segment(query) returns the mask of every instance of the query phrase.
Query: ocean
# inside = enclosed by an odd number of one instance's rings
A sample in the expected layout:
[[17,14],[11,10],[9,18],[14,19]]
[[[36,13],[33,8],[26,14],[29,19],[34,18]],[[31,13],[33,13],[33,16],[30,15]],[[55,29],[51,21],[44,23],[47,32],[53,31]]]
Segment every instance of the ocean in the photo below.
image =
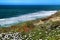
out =
[[30,20],[34,20],[35,19],[44,17],[49,16],[55,13],[59,10],[60,10],[60,5],[0,5],[0,23],[1,27],[3,25],[8,25],[16,23],[25,21]]

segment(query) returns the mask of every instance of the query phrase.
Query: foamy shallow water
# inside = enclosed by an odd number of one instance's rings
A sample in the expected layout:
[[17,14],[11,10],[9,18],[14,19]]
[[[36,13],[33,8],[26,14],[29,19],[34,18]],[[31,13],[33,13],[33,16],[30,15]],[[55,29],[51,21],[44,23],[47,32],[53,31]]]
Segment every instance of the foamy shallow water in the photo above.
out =
[[44,17],[49,16],[57,12],[58,11],[38,11],[40,12],[31,13],[23,15],[16,17],[8,18],[0,19],[0,24],[1,26],[14,24],[15,23],[26,21],[31,20],[35,20],[36,18],[40,18]]

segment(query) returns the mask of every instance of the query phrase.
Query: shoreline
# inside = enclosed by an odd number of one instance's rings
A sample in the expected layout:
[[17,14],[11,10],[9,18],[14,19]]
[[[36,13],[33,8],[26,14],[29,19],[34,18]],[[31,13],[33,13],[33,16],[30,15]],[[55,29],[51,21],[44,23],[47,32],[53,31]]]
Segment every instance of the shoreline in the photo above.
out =
[[[20,24],[20,23],[9,27],[1,28],[0,29],[0,39],[4,40],[2,39],[6,40],[4,39],[11,40],[31,40],[29,39],[33,40],[37,40],[35,39],[42,40],[46,40],[44,39],[51,40],[49,39],[54,40],[60,40],[59,37],[60,39],[60,12],[57,12],[57,13],[50,16],[46,18],[33,20],[24,22]],[[34,26],[34,24],[35,24],[35,25]]]
[[[28,15],[18,16],[18,17],[13,17],[13,18],[0,19],[0,24],[1,26],[12,25],[13,24],[13,25],[20,22],[25,22],[25,21],[36,20],[37,19],[43,18],[47,16],[50,16],[58,11],[41,11],[41,12],[31,13],[31,14],[27,14]],[[45,15],[43,16],[43,15]],[[43,13],[44,13],[44,14]],[[49,14],[48,14],[49,13]],[[28,17],[27,17],[28,16]]]

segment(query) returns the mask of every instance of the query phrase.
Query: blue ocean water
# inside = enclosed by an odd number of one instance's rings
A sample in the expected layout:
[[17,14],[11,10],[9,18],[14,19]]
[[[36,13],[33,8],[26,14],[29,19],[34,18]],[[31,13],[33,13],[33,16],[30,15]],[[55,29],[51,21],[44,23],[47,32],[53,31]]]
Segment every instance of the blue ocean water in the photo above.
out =
[[31,20],[35,20],[35,19],[44,17],[49,16],[55,13],[59,10],[60,10],[60,5],[0,5],[0,23],[1,27],[3,25],[8,25],[20,22]]
[[37,12],[40,11],[49,11],[56,10],[60,10],[60,5],[0,5],[0,19],[5,18],[14,17],[26,14],[31,13]]

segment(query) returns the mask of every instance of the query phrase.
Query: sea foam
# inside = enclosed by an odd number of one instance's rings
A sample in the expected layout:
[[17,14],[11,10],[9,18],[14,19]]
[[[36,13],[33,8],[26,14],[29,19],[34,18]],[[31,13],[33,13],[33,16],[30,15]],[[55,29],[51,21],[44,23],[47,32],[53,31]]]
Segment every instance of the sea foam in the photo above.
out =
[[9,25],[20,22],[31,20],[35,20],[35,19],[44,17],[49,16],[57,12],[58,11],[38,11],[40,12],[31,13],[23,15],[17,17],[13,17],[9,18],[0,19],[0,24],[1,26],[5,25]]

